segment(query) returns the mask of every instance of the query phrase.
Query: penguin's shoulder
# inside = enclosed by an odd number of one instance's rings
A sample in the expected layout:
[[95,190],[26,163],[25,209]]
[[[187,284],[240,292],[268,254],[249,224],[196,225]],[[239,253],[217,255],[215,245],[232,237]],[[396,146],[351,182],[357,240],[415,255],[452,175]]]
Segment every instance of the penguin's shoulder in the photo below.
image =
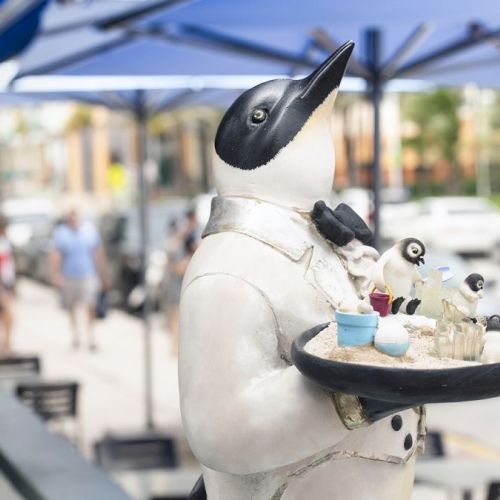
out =
[[219,273],[237,276],[245,280],[273,283],[278,281],[288,274],[300,273],[299,267],[292,258],[272,245],[246,234],[234,232],[222,232],[205,237],[197,250],[190,263],[184,280],[185,284],[200,276]]

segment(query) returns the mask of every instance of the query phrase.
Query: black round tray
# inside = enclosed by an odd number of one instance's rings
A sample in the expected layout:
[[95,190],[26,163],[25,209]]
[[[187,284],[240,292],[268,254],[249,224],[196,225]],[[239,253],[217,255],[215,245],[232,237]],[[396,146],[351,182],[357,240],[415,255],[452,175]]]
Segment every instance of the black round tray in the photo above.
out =
[[373,366],[329,360],[312,355],[304,350],[304,346],[329,324],[323,324],[306,331],[293,341],[291,354],[295,365],[301,373],[329,390],[355,395],[370,399],[394,402],[414,406],[429,403],[457,402],[490,398],[500,396],[500,363],[443,369],[408,369]]

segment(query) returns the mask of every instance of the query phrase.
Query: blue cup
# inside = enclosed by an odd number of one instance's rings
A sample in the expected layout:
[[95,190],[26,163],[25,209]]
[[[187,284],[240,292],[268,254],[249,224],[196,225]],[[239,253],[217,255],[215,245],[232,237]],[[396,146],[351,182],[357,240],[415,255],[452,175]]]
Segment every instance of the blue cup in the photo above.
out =
[[373,343],[375,334],[378,326],[379,316],[378,312],[367,314],[349,313],[336,311],[337,333],[338,345],[342,347],[369,345]]

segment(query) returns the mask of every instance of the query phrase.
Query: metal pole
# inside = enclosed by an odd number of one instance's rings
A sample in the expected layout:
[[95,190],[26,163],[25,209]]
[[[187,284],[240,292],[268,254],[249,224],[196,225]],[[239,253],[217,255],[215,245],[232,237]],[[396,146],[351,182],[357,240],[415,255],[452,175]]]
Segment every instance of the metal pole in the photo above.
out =
[[208,192],[210,188],[209,170],[210,168],[210,153],[208,145],[210,141],[209,138],[208,123],[204,120],[200,120],[198,123],[198,136],[201,165],[201,185],[203,192]]
[[366,31],[366,61],[372,72],[372,79],[370,83],[369,93],[371,102],[373,107],[373,156],[372,179],[373,203],[373,219],[374,239],[373,243],[376,249],[380,249],[380,207],[381,203],[380,194],[382,182],[381,165],[381,130],[380,107],[383,91],[383,81],[381,71],[381,32],[376,29],[371,29]]
[[144,383],[145,405],[145,419],[147,429],[154,429],[153,412],[152,367],[151,338],[151,320],[150,315],[151,309],[151,305],[146,277],[148,257],[149,253],[149,229],[148,206],[148,183],[145,168],[147,157],[147,115],[144,97],[144,91],[138,90],[136,94],[135,119],[136,119],[138,138],[138,154],[139,192],[138,203],[140,231],[141,240],[140,245],[140,281],[144,291],[144,300],[142,312],[142,316],[144,339]]

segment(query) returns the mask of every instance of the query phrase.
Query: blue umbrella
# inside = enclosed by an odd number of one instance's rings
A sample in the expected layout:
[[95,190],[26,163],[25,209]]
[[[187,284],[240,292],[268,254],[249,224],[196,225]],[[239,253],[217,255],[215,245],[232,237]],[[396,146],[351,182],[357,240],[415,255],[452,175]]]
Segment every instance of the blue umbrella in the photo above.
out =
[[50,0],[25,0],[20,2],[13,0],[0,0],[0,63],[9,59],[15,56],[23,51],[35,37],[39,26],[41,15]]

